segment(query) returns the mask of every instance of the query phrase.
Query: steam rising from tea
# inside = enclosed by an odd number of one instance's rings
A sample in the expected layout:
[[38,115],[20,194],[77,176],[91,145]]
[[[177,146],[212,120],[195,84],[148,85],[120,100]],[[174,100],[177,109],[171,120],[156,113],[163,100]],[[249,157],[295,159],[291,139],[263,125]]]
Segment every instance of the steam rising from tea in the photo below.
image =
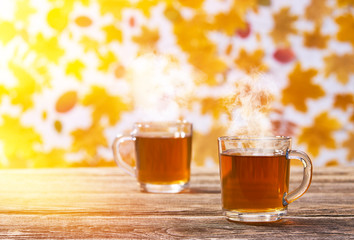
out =
[[236,88],[231,103],[228,107],[232,117],[231,125],[228,130],[228,135],[249,136],[268,136],[272,135],[272,127],[271,120],[269,116],[273,101],[275,100],[278,94],[277,90],[278,88],[271,79],[259,74],[242,78],[236,82]]
[[195,75],[192,69],[186,65],[181,64],[177,59],[165,55],[145,54],[135,59],[130,66],[128,73],[132,83],[132,93],[134,100],[134,104],[140,118],[145,121],[167,121],[179,119],[181,118],[181,112],[193,90],[195,86],[194,83]]

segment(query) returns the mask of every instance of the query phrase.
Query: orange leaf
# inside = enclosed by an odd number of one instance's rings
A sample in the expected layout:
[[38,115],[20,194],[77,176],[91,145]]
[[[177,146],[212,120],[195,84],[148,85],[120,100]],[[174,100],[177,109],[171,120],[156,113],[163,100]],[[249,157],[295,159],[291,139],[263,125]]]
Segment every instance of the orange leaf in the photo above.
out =
[[320,27],[318,24],[315,28],[314,32],[310,33],[311,32],[305,32],[304,35],[304,45],[308,47],[313,47],[321,49],[325,49],[327,47],[327,43],[330,38],[328,35],[321,35],[320,28]]
[[353,110],[354,100],[354,95],[352,94],[338,94],[335,96],[334,103],[334,107],[336,107],[341,109],[345,111],[349,108],[351,107]]
[[332,9],[326,5],[327,1],[319,0],[312,0],[311,2],[306,9],[305,13],[306,19],[310,20],[316,23],[321,23],[323,18],[327,16],[331,13]]
[[339,26],[339,30],[337,34],[337,39],[340,41],[346,41],[350,42],[354,47],[354,36],[353,32],[354,26],[354,16],[351,14],[349,13],[345,15],[340,15],[340,16],[336,18],[336,22]]
[[75,21],[78,26],[83,27],[87,27],[91,25],[92,24],[92,20],[89,17],[85,16],[80,16],[76,18]]
[[341,128],[341,124],[337,119],[329,117],[327,112],[325,112],[320,114],[315,118],[312,126],[307,127],[303,128],[298,140],[299,143],[303,143],[307,145],[307,151],[315,156],[318,155],[321,147],[332,149],[336,148],[336,143],[333,137],[333,132]]
[[317,75],[317,70],[313,69],[306,70],[302,70],[299,62],[289,76],[289,85],[283,90],[282,95],[282,101],[284,105],[290,104],[294,105],[295,108],[300,111],[305,112],[307,111],[306,100],[309,98],[313,99],[317,99],[325,95],[325,93],[321,86],[316,85],[311,82],[313,77]]
[[257,50],[252,53],[248,53],[243,49],[241,49],[238,58],[234,61],[238,66],[240,68],[246,72],[247,73],[251,73],[255,72],[264,71],[268,69],[268,67],[262,62],[264,55],[264,51],[260,49]]
[[354,133],[352,132],[351,132],[347,140],[343,143],[343,147],[347,148],[348,150],[347,160],[352,161],[354,161]]
[[296,34],[297,32],[296,28],[293,26],[294,22],[298,19],[298,16],[290,15],[290,9],[288,6],[287,8],[283,8],[277,13],[273,15],[274,22],[274,26],[273,29],[270,34],[273,39],[275,43],[286,43],[288,42],[287,38],[289,34]]
[[68,112],[69,111],[74,107],[77,102],[78,99],[76,91],[69,91],[65,93],[57,100],[56,105],[55,107],[57,112],[62,113]]
[[116,78],[122,78],[125,74],[125,70],[124,66],[120,65],[118,65],[115,70],[114,73]]
[[343,7],[349,7],[354,5],[354,0],[337,0],[337,2],[338,6]]
[[325,76],[328,77],[332,74],[335,74],[339,82],[346,84],[349,80],[349,75],[354,73],[354,67],[353,69],[354,63],[354,53],[350,54],[339,55],[333,54],[324,58],[325,66]]
[[141,30],[141,34],[138,36],[133,36],[132,39],[133,41],[141,46],[141,48],[146,48],[150,49],[151,48],[153,49],[156,45],[158,41],[160,38],[159,31],[156,29],[149,29],[148,27],[144,26],[142,26]]

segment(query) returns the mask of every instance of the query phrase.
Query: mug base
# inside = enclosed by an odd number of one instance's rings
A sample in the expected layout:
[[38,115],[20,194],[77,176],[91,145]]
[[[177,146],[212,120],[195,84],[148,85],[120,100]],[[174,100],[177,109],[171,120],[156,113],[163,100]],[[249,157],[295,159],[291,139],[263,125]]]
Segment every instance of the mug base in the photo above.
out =
[[261,222],[274,222],[280,220],[287,212],[286,208],[285,210],[270,212],[249,213],[233,211],[224,210],[224,214],[228,220],[236,222],[254,222],[252,223]]
[[188,188],[189,187],[189,183],[179,184],[156,184],[144,183],[140,183],[140,189],[142,192],[159,193],[178,193]]

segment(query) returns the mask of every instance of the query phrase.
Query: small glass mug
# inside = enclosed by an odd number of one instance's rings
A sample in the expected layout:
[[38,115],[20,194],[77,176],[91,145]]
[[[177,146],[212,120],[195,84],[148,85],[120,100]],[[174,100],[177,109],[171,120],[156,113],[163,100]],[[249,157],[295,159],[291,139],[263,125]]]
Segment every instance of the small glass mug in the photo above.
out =
[[[310,159],[306,153],[294,150],[290,150],[291,146],[291,138],[286,136],[264,137],[234,136],[224,136],[218,138],[218,144],[220,167],[220,174],[222,198],[222,205],[224,214],[230,221],[249,222],[270,222],[278,220],[287,213],[287,205],[302,196],[310,186],[312,177],[312,164]],[[300,186],[293,191],[289,193],[290,159],[297,159],[301,161],[304,169],[302,182]]]
[[[114,141],[113,148],[114,158],[117,164],[129,174],[136,177],[142,192],[165,193],[177,193],[189,187],[192,144],[192,124],[185,121],[176,121],[174,122],[138,122],[133,125],[133,129],[130,136],[117,136]],[[119,151],[120,144],[126,141],[133,141],[135,145],[136,166],[134,167],[124,161]]]

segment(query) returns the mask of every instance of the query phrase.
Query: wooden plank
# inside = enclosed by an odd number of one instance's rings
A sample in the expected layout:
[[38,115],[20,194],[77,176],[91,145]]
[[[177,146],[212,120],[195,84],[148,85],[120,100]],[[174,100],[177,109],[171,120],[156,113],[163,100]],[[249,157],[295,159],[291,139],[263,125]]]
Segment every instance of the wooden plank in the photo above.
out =
[[71,238],[97,238],[101,239],[106,238],[147,239],[208,239],[212,238],[219,239],[274,239],[278,238],[285,239],[349,239],[353,237],[353,218],[338,217],[334,218],[322,217],[288,217],[281,221],[276,223],[266,224],[241,224],[229,222],[221,216],[194,217],[176,216],[122,216],[118,217],[114,216],[88,216],[62,215],[1,215],[0,222],[1,226],[0,231],[0,237],[6,238],[11,236],[17,239],[64,238],[66,239]]
[[[354,177],[354,168],[321,168],[315,170],[311,187],[304,196],[290,205],[288,215],[280,222],[269,224],[242,224],[229,222],[222,216],[218,169],[193,169],[191,191],[179,194],[154,194],[140,193],[133,178],[126,175],[116,168],[87,168],[85,169],[48,169],[6,170],[0,171],[0,200],[0,238],[32,239],[49,238],[115,238],[138,239],[142,238],[159,239],[213,238],[224,239],[272,239],[276,238],[297,239],[354,239],[354,193],[353,189]],[[296,187],[301,180],[302,169],[295,167],[292,171],[292,187]]]

